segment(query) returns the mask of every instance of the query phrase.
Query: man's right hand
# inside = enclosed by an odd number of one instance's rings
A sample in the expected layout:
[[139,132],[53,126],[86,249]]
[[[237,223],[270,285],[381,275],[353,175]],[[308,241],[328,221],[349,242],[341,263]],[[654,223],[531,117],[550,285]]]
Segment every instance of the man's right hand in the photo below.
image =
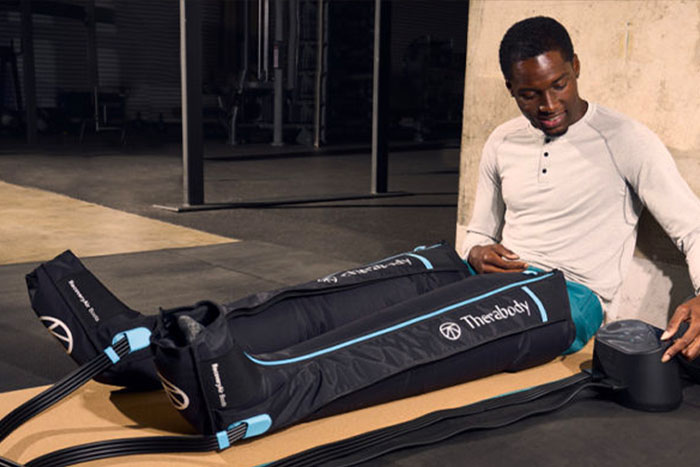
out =
[[528,266],[525,262],[519,261],[519,256],[500,244],[489,244],[491,245],[476,246],[472,247],[468,256],[468,261],[478,273],[505,272],[523,272]]

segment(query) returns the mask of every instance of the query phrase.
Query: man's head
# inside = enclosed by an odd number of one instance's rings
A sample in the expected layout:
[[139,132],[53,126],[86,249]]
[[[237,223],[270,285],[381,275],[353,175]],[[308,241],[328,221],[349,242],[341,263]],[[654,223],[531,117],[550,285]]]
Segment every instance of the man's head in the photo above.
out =
[[500,65],[506,81],[506,85],[524,115],[534,126],[550,136],[557,136],[565,133],[570,125],[579,120],[585,113],[588,104],[578,96],[577,82],[580,66],[578,58],[574,53],[570,38],[565,28],[554,19],[543,17],[534,17],[516,23],[506,33],[501,43],[499,53]]

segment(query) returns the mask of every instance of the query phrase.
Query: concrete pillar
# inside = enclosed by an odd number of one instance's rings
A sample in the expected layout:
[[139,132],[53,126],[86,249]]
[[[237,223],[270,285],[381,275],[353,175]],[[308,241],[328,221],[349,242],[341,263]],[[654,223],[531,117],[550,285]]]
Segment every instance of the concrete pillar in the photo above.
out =
[[284,14],[285,2],[282,0],[275,0],[274,12],[275,16],[275,36],[273,60],[274,78],[273,133],[273,146],[283,146],[283,117],[284,95],[284,87],[283,64],[281,58],[283,52],[284,30]]
[[180,0],[180,37],[181,59],[181,91],[182,113],[183,184],[183,201],[185,206],[200,205],[204,203],[203,144],[202,85],[202,66],[201,7],[200,3],[195,1]]

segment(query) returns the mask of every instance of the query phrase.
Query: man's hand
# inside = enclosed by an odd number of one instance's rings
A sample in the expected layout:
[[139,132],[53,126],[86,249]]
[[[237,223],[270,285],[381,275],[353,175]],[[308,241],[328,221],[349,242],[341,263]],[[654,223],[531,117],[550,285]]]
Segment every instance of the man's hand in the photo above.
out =
[[679,352],[690,360],[694,359],[700,355],[700,296],[697,296],[678,306],[667,326],[665,331],[661,337],[661,340],[667,340],[674,336],[677,332],[681,323],[687,321],[689,325],[685,333],[675,341],[673,345],[669,347],[662,357],[662,362],[666,362]]
[[491,245],[477,246],[472,247],[468,256],[468,261],[478,273],[505,272],[522,272],[529,266],[525,263],[519,260],[519,256],[500,244],[489,244]]

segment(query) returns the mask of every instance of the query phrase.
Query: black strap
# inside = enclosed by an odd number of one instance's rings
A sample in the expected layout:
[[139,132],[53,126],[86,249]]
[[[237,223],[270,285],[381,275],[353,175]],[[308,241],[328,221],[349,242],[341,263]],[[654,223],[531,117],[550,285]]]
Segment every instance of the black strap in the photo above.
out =
[[0,456],[0,467],[24,467],[23,465],[10,460]]
[[268,465],[289,467],[294,466],[323,465],[338,467],[353,465],[373,459],[396,450],[435,443],[460,433],[473,430],[497,428],[514,423],[524,418],[557,410],[570,402],[584,389],[592,387],[611,387],[606,384],[593,381],[592,377],[586,373],[579,373],[574,376],[526,390],[487,400],[459,408],[444,410],[428,414],[411,421],[366,433],[347,439],[310,449]]
[[[67,448],[47,454],[26,463],[26,467],[61,467],[101,459],[141,454],[200,452],[214,451],[221,448],[221,439],[214,435],[209,436],[166,436],[118,439],[114,440],[96,442]],[[243,423],[227,430],[226,435],[229,445],[244,437],[247,431],[247,425]]]
[[[150,340],[150,330],[141,327],[118,333],[114,338],[113,343],[92,359],[60,380],[54,385],[23,404],[5,416],[0,422],[0,443],[22,424],[54,405],[81,387],[93,378],[116,364],[129,354],[148,347]],[[10,460],[0,457],[0,467],[17,467],[22,465]]]
[[63,378],[51,387],[23,404],[4,417],[0,422],[0,442],[16,429],[27,421],[55,404],[88,382],[95,376],[100,374],[115,364],[113,360],[122,358],[130,353],[131,347],[128,339],[121,339],[107,350],[101,353],[85,364]]

